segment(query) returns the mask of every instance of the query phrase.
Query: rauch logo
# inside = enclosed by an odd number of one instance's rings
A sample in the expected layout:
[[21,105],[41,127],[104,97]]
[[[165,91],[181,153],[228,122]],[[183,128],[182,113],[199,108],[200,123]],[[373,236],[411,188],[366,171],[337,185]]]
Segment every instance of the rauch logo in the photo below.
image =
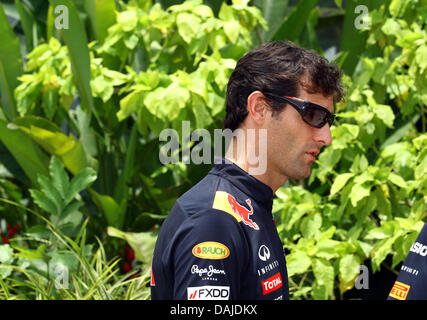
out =
[[206,241],[208,242],[204,242],[200,243],[193,247],[192,251],[193,255],[199,258],[204,259],[224,259],[228,257],[230,253],[230,251],[226,246],[221,243],[212,241]]

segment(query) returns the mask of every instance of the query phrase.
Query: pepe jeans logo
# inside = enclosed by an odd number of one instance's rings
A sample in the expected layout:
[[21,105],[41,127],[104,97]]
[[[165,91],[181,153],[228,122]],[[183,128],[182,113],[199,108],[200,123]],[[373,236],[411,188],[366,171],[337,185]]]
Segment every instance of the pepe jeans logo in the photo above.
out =
[[219,280],[215,277],[219,275],[224,275],[226,274],[224,270],[219,269],[215,269],[212,265],[208,265],[210,266],[206,268],[201,268],[200,269],[198,265],[193,265],[191,269],[191,273],[193,274],[197,274],[200,276],[201,280],[212,280],[216,281]]
[[220,259],[224,259],[228,257],[230,253],[230,250],[223,244],[218,242],[210,241],[206,241],[208,242],[203,242],[198,244],[193,247],[192,251],[193,255],[199,258],[204,259],[213,259],[215,260]]

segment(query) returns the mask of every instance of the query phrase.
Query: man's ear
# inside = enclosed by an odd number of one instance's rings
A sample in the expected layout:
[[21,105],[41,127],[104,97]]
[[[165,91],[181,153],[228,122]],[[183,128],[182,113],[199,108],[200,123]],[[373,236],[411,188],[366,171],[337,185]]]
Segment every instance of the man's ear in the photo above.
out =
[[265,97],[261,91],[254,91],[248,96],[247,103],[247,107],[248,115],[252,121],[256,123],[258,127],[262,127],[265,122],[267,117],[268,107]]

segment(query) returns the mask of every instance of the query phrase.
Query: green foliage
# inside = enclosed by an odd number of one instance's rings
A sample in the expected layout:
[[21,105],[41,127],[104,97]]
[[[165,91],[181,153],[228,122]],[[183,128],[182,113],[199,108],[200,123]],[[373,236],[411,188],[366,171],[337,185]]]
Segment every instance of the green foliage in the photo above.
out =
[[[301,1],[293,8],[290,1],[255,0],[252,7],[247,0],[208,2],[194,0],[168,6],[168,1],[77,1],[34,1],[33,7],[26,1],[16,1],[16,6],[5,6],[7,14],[15,12],[24,33],[21,38],[22,51],[27,53],[24,67],[19,54],[19,41],[0,7],[0,29],[5,36],[0,52],[0,153],[0,214],[10,223],[23,225],[21,233],[0,247],[0,299],[145,299],[149,297],[148,279],[151,256],[159,226],[179,196],[203,177],[209,168],[192,164],[161,165],[158,159],[160,146],[159,135],[164,128],[173,128],[181,134],[183,120],[191,121],[190,131],[200,127],[211,131],[222,126],[227,82],[237,60],[246,52],[260,43],[273,39],[289,39],[322,53],[321,43],[330,41],[315,34],[327,24],[342,29],[340,50],[335,59],[345,72],[344,80],[348,89],[346,100],[334,105],[339,117],[337,126],[332,127],[333,143],[321,153],[307,182],[290,181],[278,191],[273,208],[280,236],[289,252],[287,259],[292,299],[337,299],[354,286],[361,264],[371,263],[374,272],[383,268],[386,257],[392,257],[391,270],[403,260],[427,216],[427,144],[425,107],[427,103],[425,0],[414,2],[409,0],[365,1],[369,11],[369,28],[355,29],[355,8],[361,1],[348,1],[344,9],[340,0],[334,8],[323,8],[320,1]],[[126,241],[135,251],[137,276],[119,275],[120,255]],[[70,15],[69,30],[56,30],[54,5],[66,4]],[[59,265],[70,271],[69,290],[55,289],[55,270]],[[46,22],[36,19],[44,9],[47,13]],[[183,141],[180,151],[193,145]]]
[[275,204],[276,215],[281,218],[277,228],[290,253],[287,257],[291,279],[295,284],[290,288],[294,298],[303,298],[325,299],[341,297],[344,292],[352,288],[359,273],[359,265],[370,261],[374,273],[383,267],[387,256],[393,256],[391,270],[405,259],[427,216],[426,134],[421,134],[413,125],[419,120],[420,132],[425,132],[426,80],[427,75],[424,63],[420,63],[426,47],[426,34],[422,27],[426,13],[411,1],[387,1],[370,13],[370,28],[359,31],[366,36],[366,43],[353,74],[345,77],[348,88],[347,100],[335,105],[339,118],[339,124],[331,128],[333,143],[322,152],[305,189],[295,186],[280,189]]

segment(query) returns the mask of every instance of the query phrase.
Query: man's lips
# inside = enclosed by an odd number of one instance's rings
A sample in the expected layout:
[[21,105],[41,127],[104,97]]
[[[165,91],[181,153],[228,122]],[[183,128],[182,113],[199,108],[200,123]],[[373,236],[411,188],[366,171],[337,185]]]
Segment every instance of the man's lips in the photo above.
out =
[[320,151],[318,150],[311,150],[313,151],[309,151],[305,153],[308,154],[313,160],[314,161],[316,160],[316,156],[318,155]]

